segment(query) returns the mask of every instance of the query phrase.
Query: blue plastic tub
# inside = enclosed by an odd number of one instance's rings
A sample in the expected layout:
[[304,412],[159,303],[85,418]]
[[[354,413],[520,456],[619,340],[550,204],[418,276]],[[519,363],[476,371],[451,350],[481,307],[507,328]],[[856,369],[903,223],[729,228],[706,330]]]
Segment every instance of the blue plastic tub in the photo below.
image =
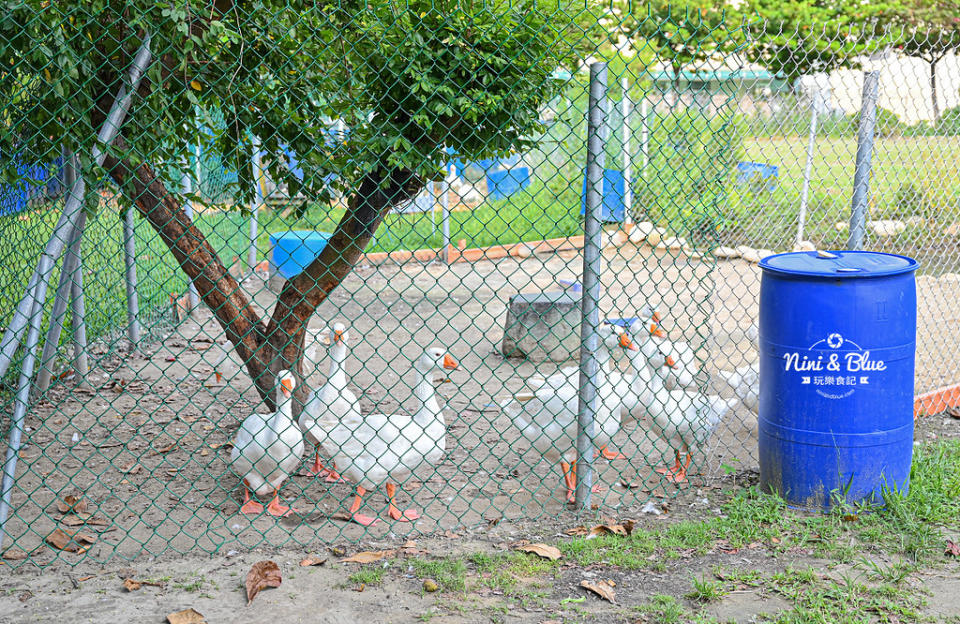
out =
[[531,179],[529,168],[525,167],[514,167],[516,168],[496,171],[489,171],[486,176],[488,191],[488,197],[494,200],[505,199],[520,190],[526,188],[530,185]]
[[750,162],[739,162],[737,166],[737,174],[736,179],[739,184],[748,184],[752,183],[754,179],[758,178],[762,181],[766,181],[766,186],[768,191],[772,191],[777,188],[779,171],[777,166],[764,163]]
[[760,371],[758,438],[761,488],[780,494],[791,506],[824,511],[832,506],[835,493],[849,503],[881,503],[883,487],[907,492],[909,484],[914,428],[913,412],[916,317],[915,259],[883,253],[840,251],[787,253],[771,256],[761,261],[762,274],[759,317]]
[[[601,214],[601,222],[623,222],[625,215],[625,180],[622,171],[607,168],[604,172]],[[586,208],[587,178],[585,174],[583,179],[581,209],[581,215],[585,215]]]
[[317,258],[325,247],[332,234],[330,233],[307,230],[294,230],[280,233],[271,234],[269,238],[271,247],[271,259],[277,273],[288,279],[300,273]]

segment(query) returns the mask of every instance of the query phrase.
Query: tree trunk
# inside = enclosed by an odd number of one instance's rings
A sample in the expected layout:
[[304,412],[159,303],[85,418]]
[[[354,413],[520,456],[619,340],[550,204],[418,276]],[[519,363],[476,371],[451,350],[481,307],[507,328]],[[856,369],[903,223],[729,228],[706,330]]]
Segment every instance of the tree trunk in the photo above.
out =
[[385,216],[392,207],[415,196],[424,187],[424,182],[410,171],[381,169],[365,176],[349,201],[348,208],[322,254],[301,273],[284,284],[269,325],[265,327],[237,282],[230,274],[203,235],[187,217],[178,198],[169,192],[153,170],[146,164],[135,165],[114,155],[128,149],[122,136],[116,139],[117,152],[108,152],[104,166],[121,188],[132,189],[134,201],[142,217],[148,221],[171,251],[181,268],[193,281],[202,300],[213,313],[241,358],[258,392],[270,409],[275,409],[276,373],[284,369],[291,370],[298,380],[293,412],[297,415],[310,390],[303,382],[302,360],[306,325],[318,307],[329,294],[349,273]]
[[936,70],[939,59],[937,59],[930,62],[929,66],[930,70],[931,102],[932,103],[933,119],[934,124],[938,123],[940,116],[940,112],[938,100],[937,83],[937,77]]

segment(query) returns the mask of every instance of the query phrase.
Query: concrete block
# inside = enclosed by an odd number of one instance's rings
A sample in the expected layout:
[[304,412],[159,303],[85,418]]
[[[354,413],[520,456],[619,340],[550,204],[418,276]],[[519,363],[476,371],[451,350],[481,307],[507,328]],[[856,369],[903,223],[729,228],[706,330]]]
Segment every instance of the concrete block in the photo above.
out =
[[539,293],[521,293],[510,297],[505,323],[502,352],[505,357],[524,357],[536,362],[548,360],[560,362],[578,358],[580,345],[579,331],[581,312],[580,293],[568,290]]

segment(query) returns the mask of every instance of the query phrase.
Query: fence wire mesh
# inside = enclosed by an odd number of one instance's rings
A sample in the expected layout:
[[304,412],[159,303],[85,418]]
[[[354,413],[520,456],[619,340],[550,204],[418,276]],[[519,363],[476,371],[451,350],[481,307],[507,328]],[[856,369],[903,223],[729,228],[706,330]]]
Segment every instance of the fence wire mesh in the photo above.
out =
[[[916,391],[925,393],[957,383],[958,198],[957,137],[960,133],[960,66],[951,40],[893,24],[869,28],[779,23],[712,11],[494,3],[258,4],[53,3],[8,3],[0,28],[4,202],[0,217],[3,431],[7,434],[0,544],[9,565],[297,544],[447,530],[564,513],[591,470],[596,507],[630,509],[756,464],[756,319],[760,259],[775,251],[846,248],[864,71],[881,72],[865,248],[916,256],[921,262]],[[582,365],[596,375],[580,378],[585,269],[584,212],[601,217],[598,344]],[[588,160],[590,63],[606,62],[608,80],[596,109],[601,150]],[[584,383],[599,396],[590,414],[595,459],[576,451]]]

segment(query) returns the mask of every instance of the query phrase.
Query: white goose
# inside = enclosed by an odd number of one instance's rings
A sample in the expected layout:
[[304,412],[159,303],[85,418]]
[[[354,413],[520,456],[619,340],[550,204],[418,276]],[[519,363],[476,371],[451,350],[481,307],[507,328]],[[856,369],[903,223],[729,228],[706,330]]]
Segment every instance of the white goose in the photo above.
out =
[[314,362],[316,343],[320,342],[329,345],[330,369],[325,383],[311,395],[304,407],[299,420],[299,425],[308,440],[314,445],[315,455],[310,471],[318,476],[324,477],[325,481],[332,483],[342,481],[334,463],[330,469],[325,469],[320,460],[319,450],[329,431],[342,420],[350,418],[359,418],[360,414],[357,396],[347,388],[347,379],[344,366],[348,353],[349,334],[343,324],[338,322],[320,339],[314,340],[313,351],[308,350],[308,359]]
[[[664,352],[665,344],[660,344],[660,357],[650,360],[653,372],[650,395],[644,398],[648,402],[646,406],[653,422],[652,430],[675,450],[676,460],[674,466],[657,468],[656,472],[664,474],[669,481],[680,483],[686,481],[686,471],[691,462],[691,448],[698,448],[707,442],[729,409],[729,401],[718,396],[667,389],[665,385],[669,373],[666,369],[675,367],[676,363],[672,356]],[[681,465],[680,456],[681,449],[687,455],[686,462]]]
[[276,516],[284,516],[290,513],[290,508],[279,504],[278,492],[281,485],[296,468],[300,462],[304,447],[302,432],[291,417],[292,394],[296,384],[294,376],[286,369],[278,374],[278,410],[272,414],[253,413],[245,419],[236,435],[231,456],[232,469],[244,482],[244,502],[240,512],[247,514],[258,514],[264,511],[264,506],[250,497],[250,491],[260,498],[273,492],[273,498],[266,508],[267,513]]
[[373,414],[348,416],[330,429],[322,443],[322,448],[335,462],[344,477],[356,485],[356,496],[349,510],[353,521],[365,526],[373,525],[378,519],[359,514],[363,496],[370,490],[385,485],[388,501],[388,515],[395,520],[404,522],[416,520],[420,514],[412,509],[401,511],[394,503],[397,482],[402,482],[421,466],[438,464],[444,456],[446,427],[443,415],[435,394],[433,379],[435,373],[458,368],[456,361],[441,348],[428,348],[413,366],[418,377],[414,393],[421,405],[415,414]]
[[[568,502],[573,502],[576,490],[578,383],[571,381],[558,387],[546,386],[542,387],[534,393],[517,395],[502,405],[504,411],[536,450],[549,460],[560,462]],[[615,387],[608,377],[608,366],[611,348],[635,349],[627,333],[621,327],[606,325],[600,327],[602,343],[597,353],[598,369],[596,381],[599,401],[594,424],[594,445],[605,448],[619,429],[622,397],[617,394],[623,387]]]
[[[753,363],[739,367],[734,371],[719,370],[719,374],[731,388],[738,399],[751,413],[758,414],[759,402],[759,361],[755,359]],[[759,350],[759,339],[757,323],[753,323],[745,333],[755,350]]]

